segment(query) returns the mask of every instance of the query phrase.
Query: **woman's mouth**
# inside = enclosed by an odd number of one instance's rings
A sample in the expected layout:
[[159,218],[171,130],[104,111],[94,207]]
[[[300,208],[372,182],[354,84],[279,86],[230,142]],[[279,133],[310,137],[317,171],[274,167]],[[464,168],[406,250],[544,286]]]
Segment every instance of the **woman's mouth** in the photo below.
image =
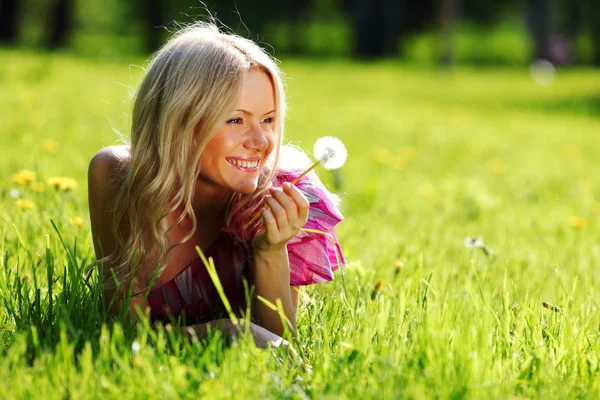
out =
[[260,159],[252,160],[243,160],[239,159],[227,158],[227,162],[235,168],[242,171],[247,172],[256,172],[258,169]]

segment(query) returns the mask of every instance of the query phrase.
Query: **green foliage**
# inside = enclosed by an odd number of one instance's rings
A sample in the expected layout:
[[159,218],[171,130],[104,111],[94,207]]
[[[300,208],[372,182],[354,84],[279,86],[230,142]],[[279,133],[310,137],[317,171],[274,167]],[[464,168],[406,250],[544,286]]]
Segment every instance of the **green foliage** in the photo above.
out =
[[[345,219],[337,231],[348,263],[344,273],[349,296],[344,296],[339,271],[334,282],[308,288],[298,315],[299,349],[313,373],[281,361],[282,354],[255,349],[247,336],[228,347],[217,330],[207,340],[189,345],[172,332],[155,331],[147,322],[131,328],[109,319],[101,306],[97,274],[86,274],[83,267],[94,259],[87,215],[86,176],[88,162],[97,150],[118,141],[113,129],[127,133],[131,90],[139,79],[143,60],[105,63],[66,56],[4,51],[0,53],[0,107],[2,111],[0,171],[5,178],[0,185],[0,392],[3,398],[29,398],[43,394],[45,398],[238,398],[415,398],[598,397],[600,393],[600,287],[600,174],[595,163],[600,149],[600,101],[595,84],[600,77],[596,70],[559,70],[555,81],[546,88],[534,83],[527,69],[457,70],[443,73],[388,63],[370,64],[282,60],[288,79],[290,111],[286,137],[309,151],[317,137],[334,134],[345,142],[350,156],[339,177],[320,170],[324,182],[338,185]],[[56,189],[38,184],[52,177],[73,177],[78,185],[71,189]],[[22,168],[38,173],[33,182],[19,184],[12,179]],[[488,253],[463,245],[466,237],[482,236]],[[562,314],[541,305],[545,301],[560,307]]]

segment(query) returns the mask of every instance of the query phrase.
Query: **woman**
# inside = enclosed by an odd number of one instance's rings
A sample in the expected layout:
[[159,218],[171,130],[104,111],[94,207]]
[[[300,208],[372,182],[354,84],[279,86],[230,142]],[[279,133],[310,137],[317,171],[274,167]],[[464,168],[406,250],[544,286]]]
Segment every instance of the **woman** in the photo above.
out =
[[[106,300],[114,299],[111,309],[114,313],[126,308],[134,318],[149,308],[152,321],[180,321],[188,335],[203,335],[210,324],[234,333],[220,298],[195,248],[199,246],[206,255],[213,257],[220,280],[234,311],[240,315],[247,305],[244,281],[254,286],[251,308],[254,322],[250,326],[258,346],[277,339],[284,331],[280,316],[258,299],[259,295],[275,304],[278,298],[294,332],[298,302],[298,286],[330,280],[338,267],[335,252],[343,259],[336,241],[335,248],[325,236],[300,231],[305,226],[333,233],[333,226],[343,218],[335,206],[336,198],[325,190],[316,176],[307,175],[295,185],[290,184],[306,164],[307,158],[297,151],[290,151],[284,162],[280,161],[286,105],[280,72],[272,59],[255,43],[235,35],[221,33],[214,25],[200,23],[181,30],[156,53],[138,90],[134,104],[130,145],[106,147],[94,156],[89,167],[89,199],[92,230],[98,266],[103,267]],[[255,213],[263,213],[261,218],[244,230]],[[132,290],[131,300],[127,300],[127,288]]]

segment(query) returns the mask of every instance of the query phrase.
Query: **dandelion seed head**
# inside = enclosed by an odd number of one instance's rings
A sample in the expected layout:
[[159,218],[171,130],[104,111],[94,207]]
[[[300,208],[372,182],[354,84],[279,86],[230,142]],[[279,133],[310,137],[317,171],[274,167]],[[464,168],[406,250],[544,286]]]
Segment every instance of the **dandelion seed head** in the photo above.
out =
[[132,353],[135,355],[139,354],[140,347],[140,343],[136,340],[135,339],[132,343]]
[[469,249],[481,248],[485,246],[485,244],[482,237],[478,236],[479,237],[465,237],[464,242],[464,246]]
[[556,73],[556,68],[549,60],[539,59],[534,62],[530,67],[530,73],[533,80],[538,84],[542,86],[549,86],[554,80]]
[[344,165],[347,158],[347,151],[341,140],[335,137],[330,136],[326,136],[318,139],[314,144],[313,153],[316,159],[320,161],[321,165],[325,168],[331,170],[339,168]]
[[17,189],[13,189],[15,188],[11,189],[10,189],[8,193],[9,197],[11,197],[13,199],[18,199],[20,196],[20,191]]

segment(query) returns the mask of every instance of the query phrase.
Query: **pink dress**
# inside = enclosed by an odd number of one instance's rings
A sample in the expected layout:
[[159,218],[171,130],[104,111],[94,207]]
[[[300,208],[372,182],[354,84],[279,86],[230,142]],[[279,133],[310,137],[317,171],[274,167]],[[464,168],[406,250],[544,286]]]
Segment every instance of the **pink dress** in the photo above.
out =
[[[300,286],[313,284],[333,280],[333,271],[339,268],[336,249],[341,263],[346,264],[333,228],[343,217],[319,179],[308,175],[295,184],[310,201],[308,221],[304,228],[316,229],[330,234],[334,242],[326,235],[302,231],[287,243],[290,272],[290,286]],[[174,322],[181,317],[181,325],[189,325],[227,317],[226,311],[215,287],[202,261],[199,257],[187,267],[177,276],[159,288],[151,291],[147,300],[150,307],[152,321]],[[206,257],[213,257],[218,274],[229,302],[238,316],[247,306],[244,280],[248,281],[248,287],[252,286],[254,269],[251,244],[238,241],[223,229],[221,235],[205,252]],[[285,182],[294,180],[302,171],[278,173],[273,182],[274,186],[279,187]]]

